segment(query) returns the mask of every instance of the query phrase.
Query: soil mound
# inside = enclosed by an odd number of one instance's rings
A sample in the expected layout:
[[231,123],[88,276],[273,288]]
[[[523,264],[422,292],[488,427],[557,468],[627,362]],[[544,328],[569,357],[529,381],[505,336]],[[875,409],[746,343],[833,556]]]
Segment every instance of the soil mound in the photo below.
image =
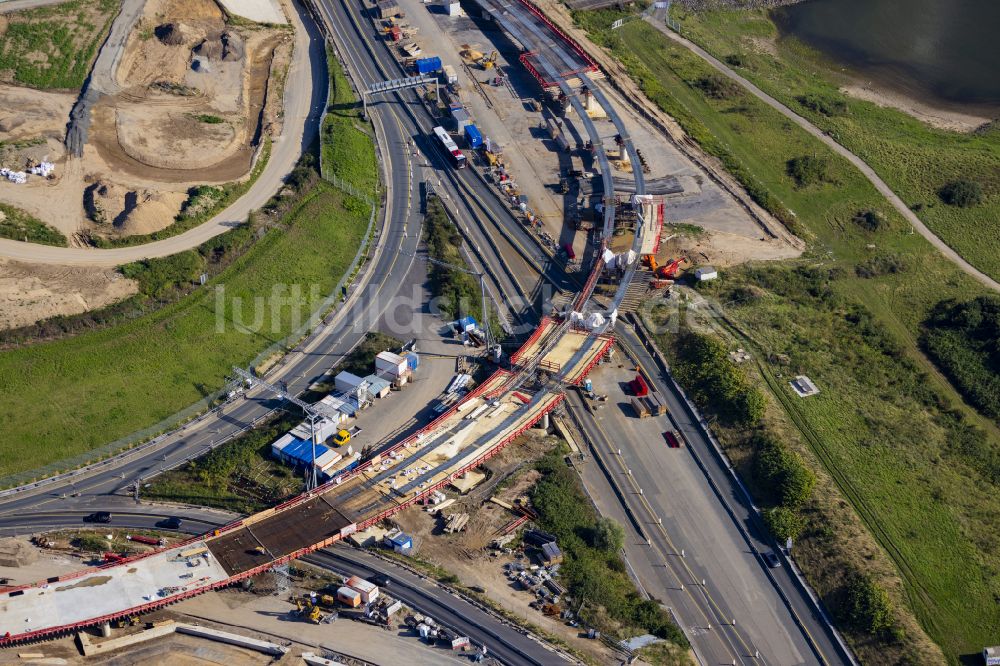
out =
[[176,46],[181,45],[187,40],[189,31],[183,24],[177,23],[167,23],[159,25],[154,28],[154,34],[161,43],[170,46]]
[[195,55],[206,60],[219,60],[229,62],[239,62],[245,57],[245,44],[240,36],[232,32],[227,31],[216,35],[212,35],[206,38],[192,50]]

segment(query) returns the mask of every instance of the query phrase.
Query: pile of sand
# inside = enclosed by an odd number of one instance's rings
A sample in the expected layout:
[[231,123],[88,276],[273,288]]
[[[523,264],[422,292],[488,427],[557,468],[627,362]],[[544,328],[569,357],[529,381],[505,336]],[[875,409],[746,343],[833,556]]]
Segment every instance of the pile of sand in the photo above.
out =
[[38,555],[37,550],[28,544],[20,540],[9,538],[0,540],[0,567],[20,567],[31,564],[37,560]]
[[227,62],[241,62],[245,55],[245,45],[243,39],[235,33],[230,31],[226,31],[221,33],[208,36],[192,50],[194,55],[203,59]]
[[99,231],[118,236],[154,233],[172,224],[187,195],[181,192],[157,191],[146,189],[130,189],[106,180],[99,180],[87,187],[84,193],[84,207],[88,216],[97,226]]

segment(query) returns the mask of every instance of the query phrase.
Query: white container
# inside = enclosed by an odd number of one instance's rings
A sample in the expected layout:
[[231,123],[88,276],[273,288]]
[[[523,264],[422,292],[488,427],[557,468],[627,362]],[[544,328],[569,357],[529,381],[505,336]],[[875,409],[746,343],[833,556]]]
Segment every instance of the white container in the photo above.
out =
[[383,351],[376,355],[375,361],[376,369],[387,372],[395,377],[399,377],[405,375],[408,369],[408,363],[405,358],[389,351]]
[[367,604],[375,601],[379,595],[379,590],[376,585],[357,576],[353,576],[346,581],[346,586],[358,592],[361,596],[361,601]]
[[335,378],[335,387],[338,392],[347,393],[354,390],[362,383],[363,379],[352,373],[345,371],[341,371]]
[[342,603],[351,607],[358,607],[361,602],[361,594],[349,587],[344,586],[339,588],[337,591],[337,599]]

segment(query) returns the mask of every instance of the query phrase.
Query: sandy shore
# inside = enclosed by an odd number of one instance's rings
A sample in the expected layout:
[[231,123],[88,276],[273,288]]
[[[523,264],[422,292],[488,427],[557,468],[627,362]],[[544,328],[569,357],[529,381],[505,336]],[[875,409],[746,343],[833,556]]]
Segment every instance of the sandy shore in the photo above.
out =
[[987,114],[941,108],[887,88],[865,83],[851,83],[840,87],[841,92],[862,100],[870,102],[882,107],[891,107],[904,112],[936,128],[966,133],[974,130],[993,119]]

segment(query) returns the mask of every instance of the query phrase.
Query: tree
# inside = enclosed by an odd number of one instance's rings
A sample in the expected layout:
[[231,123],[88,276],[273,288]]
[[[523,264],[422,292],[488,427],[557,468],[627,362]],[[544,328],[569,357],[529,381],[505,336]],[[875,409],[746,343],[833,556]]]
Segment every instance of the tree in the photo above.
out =
[[894,623],[892,616],[892,604],[885,590],[866,575],[856,572],[850,579],[847,586],[845,612],[848,620],[858,629],[874,636],[891,629]]
[[981,203],[983,198],[983,189],[980,183],[963,178],[959,178],[944,185],[939,191],[940,198],[947,204],[962,207],[969,207],[977,205]]
[[880,231],[888,226],[887,218],[879,212],[873,209],[867,209],[857,212],[853,218],[854,223],[866,230],[872,232]]
[[616,553],[622,548],[624,541],[624,531],[621,525],[610,518],[602,517],[596,522],[594,533],[594,547],[609,553]]

